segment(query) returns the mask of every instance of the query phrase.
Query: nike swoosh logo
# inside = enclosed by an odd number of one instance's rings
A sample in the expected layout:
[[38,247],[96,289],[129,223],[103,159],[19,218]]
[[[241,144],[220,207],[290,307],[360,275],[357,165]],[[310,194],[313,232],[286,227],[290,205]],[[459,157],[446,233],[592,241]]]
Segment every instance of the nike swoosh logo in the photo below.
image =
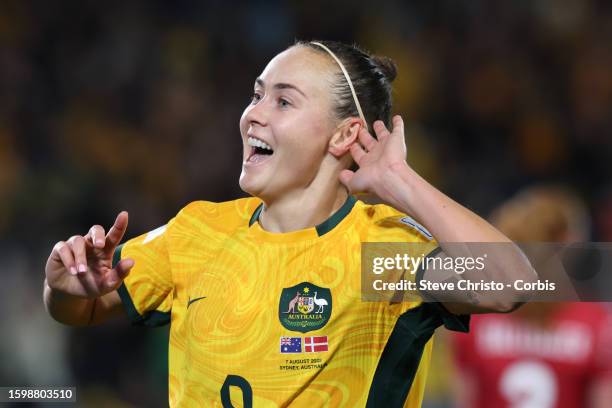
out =
[[206,296],[201,296],[203,297],[198,297],[193,299],[189,299],[188,302],[187,307],[188,309],[190,305],[195,302],[202,299],[206,298]]

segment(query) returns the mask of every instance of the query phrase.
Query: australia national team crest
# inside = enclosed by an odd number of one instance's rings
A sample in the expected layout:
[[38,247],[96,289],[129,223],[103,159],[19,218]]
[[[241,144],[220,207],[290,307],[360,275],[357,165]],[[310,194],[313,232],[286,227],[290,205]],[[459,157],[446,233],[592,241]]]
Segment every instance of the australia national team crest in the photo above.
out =
[[282,325],[289,330],[296,331],[304,333],[322,328],[327,324],[331,315],[332,307],[332,298],[330,290],[307,282],[303,282],[295,286],[283,289],[280,297],[279,310],[279,318]]

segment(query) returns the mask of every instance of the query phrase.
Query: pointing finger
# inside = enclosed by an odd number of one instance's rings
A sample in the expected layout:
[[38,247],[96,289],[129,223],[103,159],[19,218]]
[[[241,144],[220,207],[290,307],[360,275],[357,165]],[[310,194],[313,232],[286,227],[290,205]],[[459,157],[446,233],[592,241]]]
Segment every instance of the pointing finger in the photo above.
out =
[[106,248],[113,250],[119,243],[123,237],[127,229],[128,221],[128,213],[125,211],[121,211],[118,215],[113,225],[106,236]]

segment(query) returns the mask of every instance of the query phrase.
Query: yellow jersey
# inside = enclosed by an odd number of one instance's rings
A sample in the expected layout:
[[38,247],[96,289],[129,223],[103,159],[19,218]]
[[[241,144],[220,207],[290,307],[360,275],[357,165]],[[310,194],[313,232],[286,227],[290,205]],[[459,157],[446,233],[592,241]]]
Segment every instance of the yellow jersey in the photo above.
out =
[[129,241],[116,249],[114,262],[127,257],[135,259],[135,265],[118,291],[130,318],[136,324],[152,326],[170,323],[169,364],[169,401],[171,407],[420,407],[432,348],[432,334],[442,324],[454,330],[467,330],[468,318],[449,315],[438,305],[420,302],[364,302],[361,298],[360,250],[362,242],[435,242],[426,230],[414,222],[406,222],[403,214],[386,205],[368,205],[350,196],[345,204],[325,222],[312,228],[286,233],[269,233],[257,221],[263,205],[256,197],[220,203],[200,201],[189,204],[166,225]]

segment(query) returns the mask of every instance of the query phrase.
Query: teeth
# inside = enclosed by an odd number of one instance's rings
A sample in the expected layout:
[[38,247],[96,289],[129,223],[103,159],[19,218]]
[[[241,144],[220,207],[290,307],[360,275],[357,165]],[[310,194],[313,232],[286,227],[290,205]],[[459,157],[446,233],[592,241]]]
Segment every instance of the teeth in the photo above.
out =
[[260,140],[252,137],[249,137],[248,140],[248,145],[250,146],[257,147],[265,149],[272,151],[272,150],[271,146]]

